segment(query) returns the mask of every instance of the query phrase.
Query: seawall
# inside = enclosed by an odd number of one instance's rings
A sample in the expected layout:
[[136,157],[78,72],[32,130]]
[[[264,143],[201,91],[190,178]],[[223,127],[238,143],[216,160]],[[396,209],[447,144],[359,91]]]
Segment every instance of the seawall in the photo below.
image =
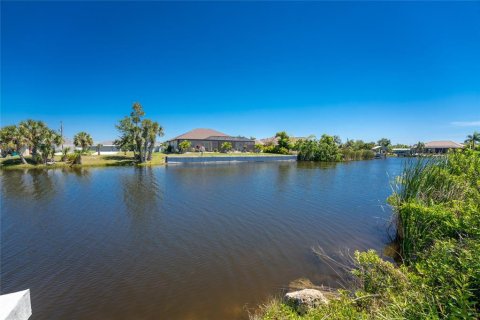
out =
[[193,157],[185,156],[186,157],[178,156],[171,157],[167,156],[165,159],[165,163],[196,163],[219,162],[260,162],[283,161],[297,161],[297,155],[290,155],[268,156],[264,156],[258,155],[260,156],[197,156]]

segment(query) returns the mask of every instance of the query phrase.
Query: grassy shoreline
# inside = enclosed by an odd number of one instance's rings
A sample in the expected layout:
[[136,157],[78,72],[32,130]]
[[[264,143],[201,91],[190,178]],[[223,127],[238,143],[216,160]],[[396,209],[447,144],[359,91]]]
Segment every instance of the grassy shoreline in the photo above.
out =
[[109,155],[100,155],[94,154],[82,156],[82,164],[72,166],[68,163],[61,161],[61,156],[55,155],[55,164],[35,164],[30,157],[26,157],[28,164],[23,164],[18,156],[4,158],[0,160],[0,170],[31,169],[44,169],[65,168],[74,167],[78,168],[87,167],[104,167],[127,166],[158,166],[166,164],[165,159],[167,157],[173,158],[178,157],[232,157],[240,156],[253,157],[263,156],[267,157],[280,156],[285,156],[280,154],[258,153],[230,153],[206,152],[202,154],[198,152],[194,152],[181,154],[175,154],[153,153],[152,160],[141,164],[137,163],[133,156],[133,152],[127,152],[127,154],[120,153]]
[[373,250],[355,253],[348,265],[344,264],[342,269],[349,284],[346,288],[337,291],[335,296],[330,302],[311,309],[305,314],[299,315],[295,308],[288,305],[280,299],[272,299],[259,308],[255,314],[251,315],[251,319],[299,319],[476,319],[480,318],[480,152],[466,150],[462,152],[451,153],[447,157],[425,159],[407,164],[402,175],[398,178],[396,187],[389,201],[395,210],[394,220],[397,234],[395,241],[397,249],[398,264],[384,260]]
[[82,164],[73,166],[68,163],[61,161],[61,156],[55,156],[55,164],[34,164],[30,157],[26,157],[28,164],[23,164],[18,156],[4,158],[0,160],[0,170],[31,169],[47,169],[64,168],[103,167],[128,166],[159,166],[165,164],[165,154],[161,153],[154,153],[152,156],[152,160],[142,164],[137,163],[133,156],[130,152],[126,154],[100,155],[86,155],[82,156]]

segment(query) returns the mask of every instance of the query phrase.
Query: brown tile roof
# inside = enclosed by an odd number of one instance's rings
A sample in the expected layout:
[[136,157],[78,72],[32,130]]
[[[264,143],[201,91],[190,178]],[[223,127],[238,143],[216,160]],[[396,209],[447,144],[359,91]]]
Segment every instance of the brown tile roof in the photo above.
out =
[[425,143],[425,148],[442,148],[449,149],[461,148],[465,147],[461,144],[451,141],[433,141]]
[[173,140],[190,139],[197,140],[201,140],[206,139],[213,136],[218,137],[229,137],[228,135],[221,132],[215,130],[202,128],[198,128],[178,136],[172,139]]

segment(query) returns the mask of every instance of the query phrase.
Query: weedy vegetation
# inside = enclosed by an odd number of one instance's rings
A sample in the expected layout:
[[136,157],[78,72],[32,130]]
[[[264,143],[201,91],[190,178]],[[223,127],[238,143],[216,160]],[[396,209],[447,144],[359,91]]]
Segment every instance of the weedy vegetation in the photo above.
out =
[[259,308],[256,314],[251,315],[251,319],[478,319],[480,315],[480,153],[472,150],[464,150],[439,158],[412,160],[406,164],[402,175],[395,181],[393,195],[388,199],[395,209],[394,222],[397,230],[395,242],[398,249],[398,264],[383,260],[375,251],[355,252],[353,259],[353,267],[347,271],[351,278],[349,287],[338,291],[338,295],[327,304],[313,309],[301,316],[279,299],[274,299]]

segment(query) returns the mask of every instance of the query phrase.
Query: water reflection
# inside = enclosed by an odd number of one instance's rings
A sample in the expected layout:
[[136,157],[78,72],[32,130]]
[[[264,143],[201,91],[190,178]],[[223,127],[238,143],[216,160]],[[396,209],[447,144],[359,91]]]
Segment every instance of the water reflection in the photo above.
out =
[[158,204],[163,195],[163,191],[161,190],[156,176],[154,170],[150,167],[139,167],[134,169],[134,174],[121,175],[121,185],[123,193],[123,200],[128,213],[133,217],[141,217],[146,214],[151,213],[157,210]]
[[54,196],[57,191],[57,187],[55,181],[54,172],[50,170],[12,170],[12,172],[4,173],[2,175],[1,183],[2,193],[5,197],[18,198],[32,198],[36,200],[44,199],[48,199]]
[[64,168],[62,169],[62,173],[66,176],[71,173],[72,173],[77,177],[84,179],[89,179],[89,178],[91,174],[91,169],[79,167],[73,167],[69,168]]
[[395,159],[381,161],[361,161],[350,164],[270,163],[171,165],[164,167],[78,169],[0,172],[1,188],[1,290],[15,291],[30,287],[36,319],[154,319],[160,316],[169,319],[248,319],[247,313],[241,313],[243,305],[256,306],[297,278],[309,278],[313,284],[336,285],[339,276],[312,252],[311,247],[321,246],[329,256],[342,248],[382,250],[389,241],[384,228],[378,226],[378,218],[390,218],[390,211],[379,207],[391,192],[386,172],[395,175],[400,169],[400,162]]

